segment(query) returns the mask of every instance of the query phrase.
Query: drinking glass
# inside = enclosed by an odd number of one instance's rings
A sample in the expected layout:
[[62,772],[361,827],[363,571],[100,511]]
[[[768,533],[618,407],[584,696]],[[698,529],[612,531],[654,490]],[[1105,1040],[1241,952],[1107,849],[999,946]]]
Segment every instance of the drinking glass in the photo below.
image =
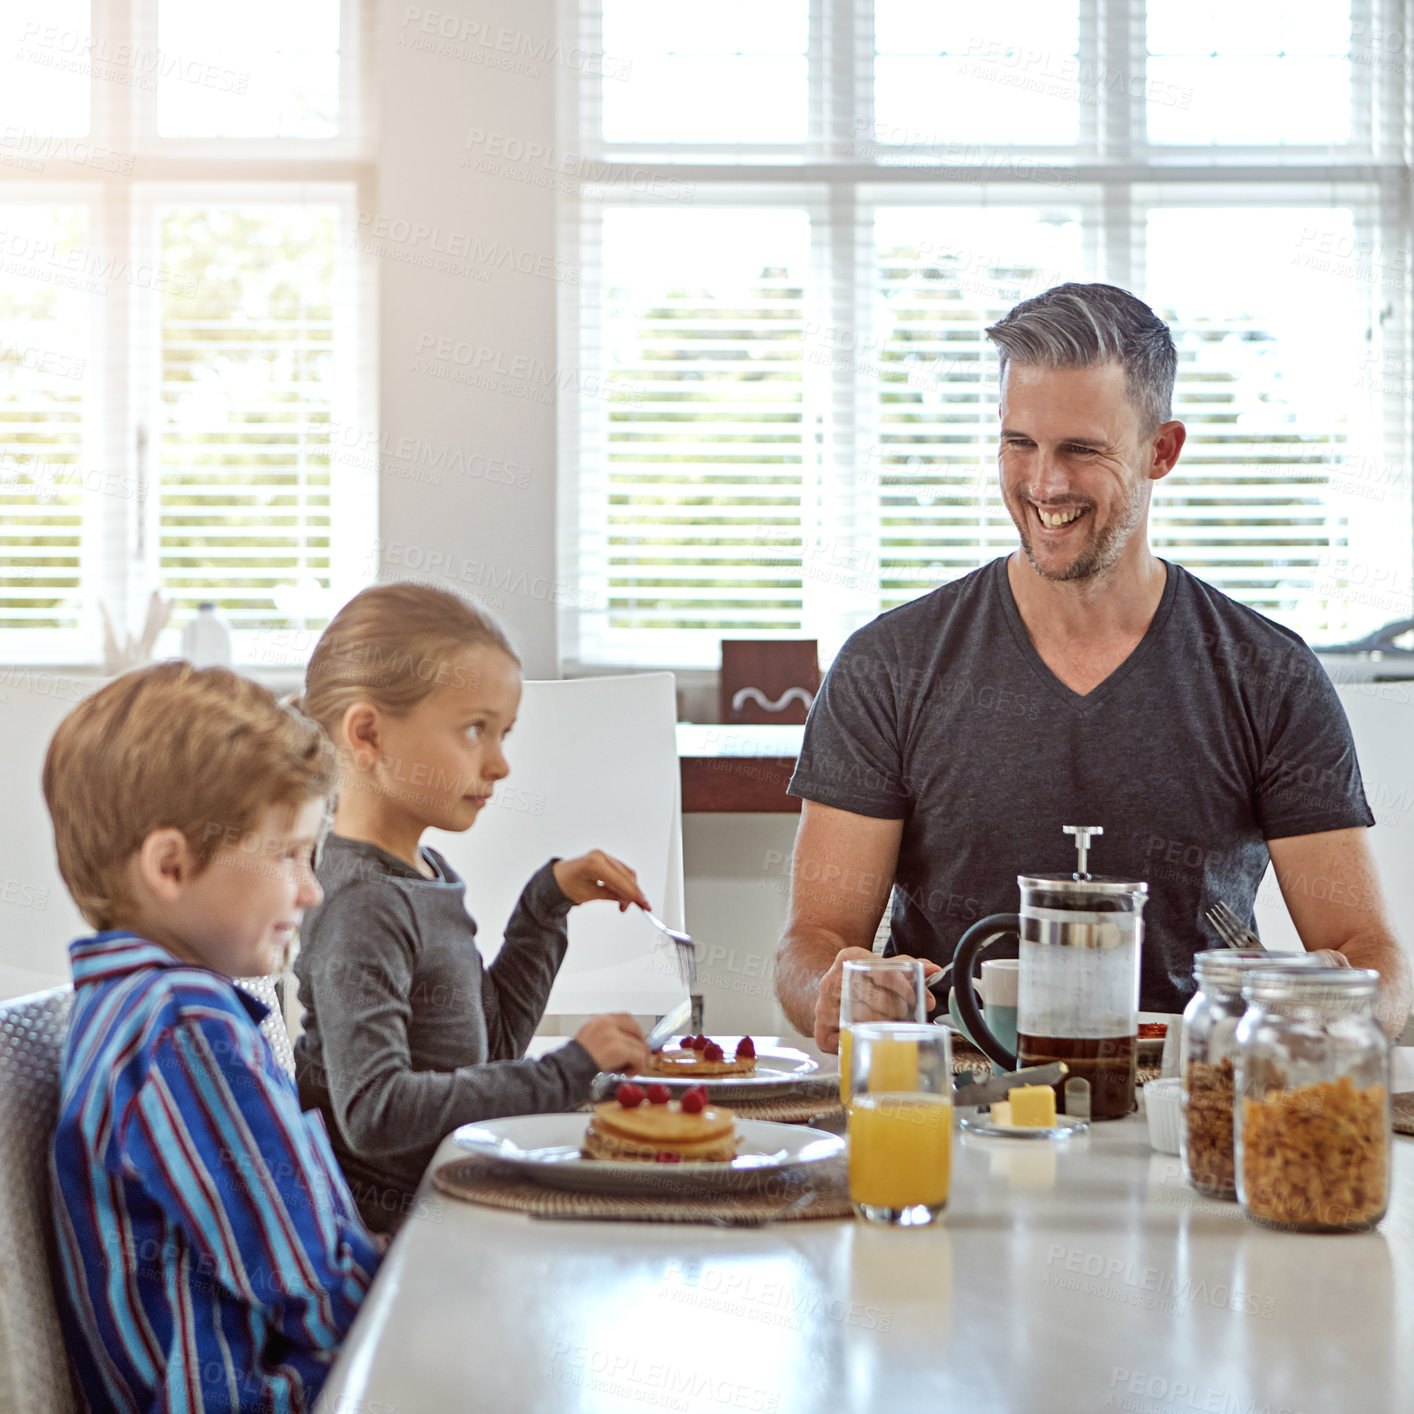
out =
[[909,1022],[867,1022],[854,1024],[850,1073],[851,1101],[848,1136],[850,1197],[857,1215],[866,1221],[897,1226],[931,1224],[945,1208],[949,1192],[953,1121],[950,1031],[946,1028]]
[[926,1003],[921,961],[912,958],[874,957],[869,959],[852,959],[844,962],[840,1004],[840,1032],[839,1043],[841,1103],[848,1112],[851,1100],[850,1084],[851,1028],[855,1023],[877,1021],[926,1022]]

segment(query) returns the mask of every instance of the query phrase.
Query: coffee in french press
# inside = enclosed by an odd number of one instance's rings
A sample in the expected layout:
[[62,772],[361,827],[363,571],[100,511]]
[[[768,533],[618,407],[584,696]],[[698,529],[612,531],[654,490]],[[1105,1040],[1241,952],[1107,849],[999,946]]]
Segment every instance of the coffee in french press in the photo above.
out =
[[1147,883],[1089,875],[1086,867],[1090,837],[1104,833],[1099,826],[1065,826],[1065,831],[1075,837],[1079,865],[1073,873],[1017,877],[1022,904],[1018,915],[996,915],[971,927],[958,944],[953,977],[969,977],[976,955],[990,940],[1008,931],[1019,935],[1017,1053],[1013,1055],[992,1038],[965,987],[958,992],[958,1008],[969,1031],[997,1064],[1028,1066],[1064,1061],[1069,1069],[1066,1085],[1057,1087],[1058,1108],[1072,1112],[1078,1080],[1088,1092],[1088,1119],[1122,1118],[1134,1109],[1135,1095],[1140,948]]

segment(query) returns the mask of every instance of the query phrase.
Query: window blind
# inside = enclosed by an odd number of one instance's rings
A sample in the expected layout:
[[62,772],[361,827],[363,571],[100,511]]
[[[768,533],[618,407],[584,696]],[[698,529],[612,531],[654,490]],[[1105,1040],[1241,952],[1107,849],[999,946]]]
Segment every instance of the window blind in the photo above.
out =
[[90,373],[91,295],[78,283],[60,279],[76,256],[81,262],[88,248],[89,212],[83,205],[0,204],[0,246],[7,257],[0,267],[0,487],[4,508],[0,523],[0,648],[16,646],[27,633],[41,632],[72,643],[81,627],[83,511],[86,483],[92,484]]
[[[570,663],[713,666],[721,636],[818,636],[825,660],[856,625],[1016,546],[1016,535],[996,490],[996,361],[983,330],[1018,301],[1062,280],[1102,280],[1131,289],[1170,322],[1181,358],[1174,405],[1190,436],[1177,470],[1155,488],[1150,535],[1156,550],[1314,641],[1353,637],[1413,608],[1414,521],[1408,464],[1411,224],[1406,198],[1408,73],[1386,60],[1400,10],[1391,0],[1312,8],[1260,0],[1240,18],[1218,5],[1007,2],[978,16],[918,0],[856,0],[809,7],[804,92],[789,66],[795,32],[756,29],[733,9],[709,37],[649,24],[642,54],[632,52],[638,3],[590,0],[572,7],[576,42],[619,56],[617,75],[578,79],[563,140],[594,159],[605,180],[567,201],[565,238],[585,277],[564,299],[564,348],[589,387],[600,373],[622,398],[636,385],[641,408],[584,395],[562,410],[562,575],[585,590],[564,605],[561,634]],[[658,124],[631,77],[640,58],[693,94],[695,53],[718,94],[754,92],[747,77],[769,52],[780,65],[753,142],[742,131],[742,105],[694,103],[691,123]],[[803,329],[793,412],[781,401],[792,353],[767,291],[769,221],[790,213],[808,224],[810,257],[788,277]],[[727,351],[707,268],[759,257]],[[777,400],[768,422],[743,412],[741,378],[706,361],[710,328],[729,367],[771,369]],[[666,236],[669,206],[678,231],[711,230],[712,251]],[[1357,592],[1363,577],[1384,582],[1381,595]],[[648,260],[649,230],[666,233]]]
[[214,599],[234,625],[237,662],[299,664],[334,604],[368,581],[376,542],[377,462],[363,458],[330,472],[330,426],[360,445],[378,444],[377,414],[368,402],[366,262],[353,243],[363,147],[359,0],[310,0],[291,15],[270,0],[257,0],[237,35],[227,14],[197,0],[21,0],[11,44],[0,60],[0,658],[17,663],[93,664],[103,651],[103,609],[120,638],[140,631],[154,590],[174,601],[172,625],[156,645],[158,655],[179,652],[179,631],[200,600]]
[[235,630],[276,630],[326,613],[331,570],[329,428],[336,391],[335,336],[342,321],[335,278],[336,209],[301,204],[298,208],[233,206],[167,207],[160,216],[164,284],[160,343],[161,375],[157,436],[159,563],[161,583],[184,620],[201,600],[213,600]]
[[595,608],[584,616],[601,649],[631,658],[642,635],[673,635],[681,646],[702,635],[752,636],[774,630],[800,631],[802,503],[807,411],[803,346],[811,229],[805,212],[723,208],[711,211],[616,210],[606,214],[603,225],[603,397],[587,398],[602,462],[596,563],[582,582]]
[[[1347,637],[1361,617],[1334,588],[1330,572],[1360,538],[1359,511],[1333,486],[1351,448],[1367,449],[1372,441],[1361,374],[1373,318],[1365,282],[1344,280],[1302,260],[1319,249],[1354,249],[1358,229],[1370,233],[1361,203],[1344,206],[1202,206],[1152,210],[1147,218],[1148,286],[1159,313],[1170,322],[1180,354],[1174,414],[1187,425],[1188,440],[1178,466],[1156,489],[1150,529],[1154,547],[1249,606],[1318,638]],[[1241,243],[1270,253],[1257,269],[1199,268],[1192,255],[1216,223]]]

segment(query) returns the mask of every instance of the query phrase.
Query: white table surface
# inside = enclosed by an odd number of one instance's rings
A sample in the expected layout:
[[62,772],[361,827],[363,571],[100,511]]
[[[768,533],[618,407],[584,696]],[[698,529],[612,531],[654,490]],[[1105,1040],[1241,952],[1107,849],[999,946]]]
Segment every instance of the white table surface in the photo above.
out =
[[[499,1414],[671,1410],[811,1414],[842,1411],[1013,1411],[1028,1414],[1119,1409],[1134,1414],[1367,1414],[1414,1409],[1414,1141],[1396,1136],[1392,1209],[1376,1234],[1311,1236],[1271,1232],[1244,1221],[1236,1205],[1202,1199],[1183,1184],[1177,1159],[1151,1152],[1142,1117],[1104,1124],[1064,1146],[957,1135],[953,1191],[944,1222],[928,1230],[879,1230],[854,1221],[789,1222],[760,1229],[536,1220],[423,1193],[419,1209],[396,1239],[319,1405],[324,1414]],[[449,1140],[436,1162],[457,1154]]]

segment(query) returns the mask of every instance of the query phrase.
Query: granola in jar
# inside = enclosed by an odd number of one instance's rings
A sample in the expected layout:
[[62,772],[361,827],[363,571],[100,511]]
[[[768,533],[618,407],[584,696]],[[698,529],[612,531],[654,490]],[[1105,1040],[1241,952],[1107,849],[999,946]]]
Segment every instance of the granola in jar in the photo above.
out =
[[1392,1128],[1389,1092],[1389,1044],[1372,1014],[1379,978],[1372,970],[1295,971],[1272,968],[1251,972],[1242,989],[1248,1005],[1237,1031],[1235,1140],[1237,1191],[1245,1214],[1259,1223],[1294,1231],[1367,1231],[1383,1218],[1388,1204]]
[[1191,1060],[1185,1070],[1183,1092],[1185,1098],[1183,1148],[1186,1176],[1191,1186],[1210,1196],[1235,1197],[1233,1125],[1234,1066],[1231,1058],[1225,1057],[1215,1065]]
[[1245,1210],[1250,1217],[1276,1225],[1310,1230],[1368,1229],[1378,1222],[1387,1209],[1389,1160],[1388,1093],[1382,1084],[1358,1090],[1347,1075],[1337,1081],[1272,1091],[1264,1100],[1243,1099],[1243,1189]]
[[1197,990],[1185,1009],[1180,1044],[1181,1108],[1180,1152],[1187,1182],[1205,1196],[1228,1200],[1236,1200],[1234,1148],[1234,1061],[1237,1029],[1247,1007],[1241,993],[1244,980],[1255,969],[1279,965],[1322,969],[1320,958],[1270,953],[1260,949],[1219,949],[1198,953],[1193,961]]

